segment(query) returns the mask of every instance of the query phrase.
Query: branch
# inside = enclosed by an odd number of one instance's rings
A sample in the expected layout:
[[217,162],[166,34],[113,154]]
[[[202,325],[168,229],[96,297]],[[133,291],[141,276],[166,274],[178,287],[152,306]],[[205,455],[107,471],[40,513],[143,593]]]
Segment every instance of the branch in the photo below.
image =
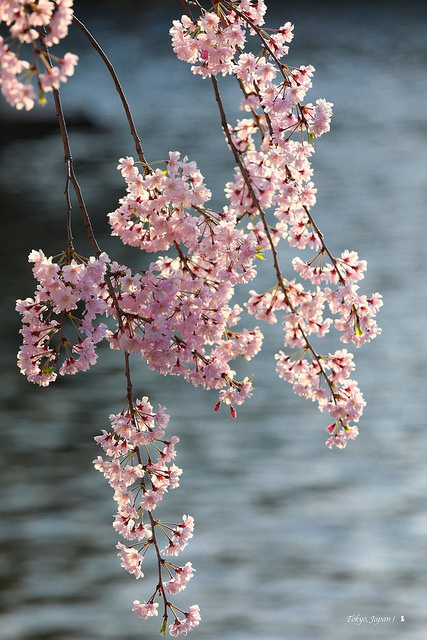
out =
[[131,113],[130,108],[114,68],[109,59],[100,45],[82,22],[77,19],[75,15],[73,17],[73,23],[82,31],[104,62],[112,78],[126,114],[131,134],[134,140],[137,154],[139,159],[143,166],[146,173],[152,173],[151,169],[145,158],[140,139],[138,135],[134,121]]
[[[221,124],[242,176],[249,191],[254,206],[257,210],[260,216],[267,239],[272,253],[275,272],[278,285],[284,296],[286,304],[292,313],[296,312],[288,294],[288,290],[284,283],[284,278],[281,272],[277,253],[266,217],[265,213],[259,202],[252,185],[249,175],[231,136],[227,122],[226,116],[220,95],[217,81],[215,77],[211,76],[212,83],[214,88],[216,100],[219,108],[221,119]],[[318,364],[320,371],[329,387],[332,397],[336,403],[337,393],[334,386],[322,365],[321,358],[309,341],[300,323],[298,323],[298,328],[305,343],[307,349],[312,355]]]
[[[69,138],[60,96],[58,89],[52,88],[56,112],[57,117],[60,129],[64,152],[64,161],[66,165],[66,182],[65,193],[67,204],[67,234],[68,238],[67,257],[71,260],[71,254],[73,249],[72,244],[71,219],[71,204],[69,196],[69,180],[72,183],[83,218],[84,227],[86,231],[88,238],[94,250],[96,257],[99,258],[101,251],[94,234],[81,189],[76,177]],[[53,68],[49,53],[40,28],[39,32],[41,49],[45,56],[49,68]]]

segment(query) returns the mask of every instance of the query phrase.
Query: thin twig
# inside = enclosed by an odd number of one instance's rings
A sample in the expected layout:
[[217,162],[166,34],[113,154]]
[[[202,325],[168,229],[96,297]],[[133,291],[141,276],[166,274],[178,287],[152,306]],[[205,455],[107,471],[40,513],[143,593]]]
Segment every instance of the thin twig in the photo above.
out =
[[[72,183],[83,218],[83,223],[89,240],[94,250],[96,257],[100,257],[101,251],[94,234],[81,189],[75,174],[70,142],[66,123],[63,111],[59,90],[53,87],[53,95],[56,113],[60,129],[64,152],[64,161],[66,165],[66,182],[65,193],[67,205],[67,234],[68,238],[67,257],[71,259],[72,248],[71,213],[71,204],[69,194],[69,181]],[[41,49],[46,58],[48,66],[52,67],[49,51],[45,44],[43,35],[40,28],[39,32]]]
[[84,24],[73,15],[73,22],[83,33],[87,38],[103,60],[112,78],[121,101],[126,115],[132,137],[133,137],[138,157],[144,168],[145,173],[152,173],[151,168],[146,160],[142,147],[141,141],[138,134],[130,109],[129,105],[114,68],[112,64],[102,48]]

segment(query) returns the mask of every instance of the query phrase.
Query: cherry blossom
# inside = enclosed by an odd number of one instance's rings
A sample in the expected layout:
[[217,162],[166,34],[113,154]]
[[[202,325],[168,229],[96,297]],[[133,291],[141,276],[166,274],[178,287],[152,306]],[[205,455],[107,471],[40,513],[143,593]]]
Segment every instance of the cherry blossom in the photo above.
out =
[[[6,42],[0,35],[0,83],[2,92],[9,104],[19,110],[32,110],[37,99],[44,104],[44,93],[56,89],[73,74],[78,58],[75,54],[66,53],[62,59],[50,54],[46,48],[57,44],[66,37],[73,18],[73,0],[39,0],[33,3],[26,0],[0,0],[0,22],[4,22],[9,27],[10,37]],[[20,59],[14,48],[20,53],[22,45],[31,47],[34,62],[32,66],[26,59]],[[34,77],[36,81],[38,94],[31,83]]]
[[[177,556],[184,549],[193,535],[194,521],[190,515],[182,515],[182,523],[167,523],[153,518],[152,513],[167,492],[178,486],[177,479],[182,471],[172,462],[176,455],[175,448],[179,441],[177,436],[164,441],[165,431],[169,418],[163,406],[155,413],[147,397],[142,397],[124,412],[109,415],[112,431],[101,430],[103,434],[94,438],[111,460],[106,460],[99,456],[94,460],[94,467],[101,472],[114,490],[114,496],[118,509],[114,522],[114,529],[131,544],[117,543],[118,554],[123,568],[137,579],[144,577],[141,567],[147,552],[152,548],[161,560],[160,569],[161,577],[151,598],[145,604],[135,599],[133,609],[137,615],[145,619],[158,614],[156,596],[162,594],[168,607],[174,612],[174,607],[166,598],[166,594],[173,595],[183,590],[195,573],[190,561],[181,567],[167,559],[170,555]],[[162,533],[168,545],[160,551],[158,537]],[[141,442],[140,435],[149,436]]]
[[108,256],[104,253],[97,259],[91,258],[86,262],[77,262],[74,258],[69,265],[55,262],[52,257],[47,258],[41,250],[30,252],[29,261],[34,263],[33,273],[39,284],[33,298],[17,301],[16,309],[22,316],[22,327],[23,344],[19,351],[18,362],[21,372],[32,382],[45,386],[56,379],[57,375],[73,374],[87,369],[97,361],[96,346],[106,336],[107,326],[104,322],[94,323],[95,319],[106,312],[106,304],[103,299],[103,294]]
[[169,632],[172,637],[177,637],[181,635],[186,635],[193,628],[199,624],[200,620],[200,610],[198,605],[192,605],[188,612],[181,612],[184,614],[184,618],[180,619],[176,616],[175,622],[169,626]]
[[133,603],[133,611],[139,616],[144,619],[146,619],[152,616],[158,616],[158,608],[159,604],[151,602],[147,603],[142,603],[136,599]]
[[[311,336],[322,338],[334,326],[341,334],[341,341],[360,346],[380,333],[375,316],[382,303],[380,294],[359,295],[357,282],[363,278],[367,263],[353,251],[344,251],[339,258],[334,258],[327,249],[322,234],[313,220],[310,210],[317,201],[309,159],[314,151],[313,140],[329,131],[333,105],[323,99],[303,105],[306,92],[311,88],[314,69],[311,65],[292,69],[278,62],[286,53],[294,34],[289,22],[272,34],[262,30],[263,19],[253,16],[247,3],[240,3],[238,10],[233,3],[223,2],[231,14],[220,21],[204,13],[196,22],[184,17],[171,28],[172,44],[179,57],[191,64],[193,73],[212,77],[224,132],[236,160],[234,179],[226,184],[225,194],[229,201],[228,212],[234,212],[238,221],[250,218],[245,230],[255,236],[259,252],[272,251],[277,281],[270,290],[260,294],[252,290],[245,306],[258,319],[274,324],[281,313],[284,330],[284,344],[291,353],[279,351],[276,357],[278,375],[292,384],[296,393],[318,402],[321,411],[327,410],[334,419],[334,434],[326,444],[342,447],[359,432],[353,423],[358,421],[365,403],[356,383],[349,378],[349,367],[342,367],[338,377],[336,359],[322,355],[313,344]],[[233,74],[239,79],[244,96],[240,107],[251,115],[231,126],[226,122],[215,77],[219,72]],[[315,285],[315,291],[304,290],[303,285],[282,275],[276,247],[283,238],[295,249],[315,251],[314,256],[307,261],[295,256],[292,264],[297,274]],[[245,53],[242,43],[231,54],[221,36],[229,23],[239,27],[242,34],[255,36],[261,43],[261,54]],[[225,66],[218,67],[216,58],[212,63],[207,40],[220,50]],[[232,396],[235,390],[231,387],[220,392],[220,400],[228,400],[234,412]],[[198,44],[199,56],[195,55],[195,49],[187,56],[189,42]],[[277,223],[268,222],[272,213]],[[291,139],[298,131],[301,139]],[[324,316],[328,312],[336,318]]]
[[[273,30],[264,28],[266,5],[263,0],[222,1],[205,10],[200,3],[182,2],[188,12],[170,28],[173,49],[179,59],[191,65],[191,72],[211,82],[226,143],[236,164],[224,187],[224,205],[217,211],[211,204],[211,193],[196,162],[174,150],[151,166],[144,156],[132,119],[127,115],[138,155],[119,158],[118,168],[124,180],[123,195],[108,216],[112,234],[124,244],[150,255],[143,269],[123,265],[101,251],[91,229],[90,219],[70,169],[66,177],[76,191],[93,255],[85,258],[73,247],[67,189],[67,249],[54,258],[34,249],[29,256],[37,286],[33,297],[17,300],[16,309],[22,317],[22,345],[17,356],[20,370],[31,382],[45,387],[61,376],[87,370],[98,361],[97,347],[103,341],[124,355],[126,385],[123,410],[110,415],[110,427],[94,438],[103,451],[93,462],[111,487],[117,508],[112,527],[125,542],[116,543],[121,566],[136,579],[144,578],[142,568],[146,555],[152,553],[158,565],[158,581],[146,601],[133,600],[133,611],[144,620],[158,615],[159,605],[163,604],[163,632],[175,637],[186,634],[201,621],[198,605],[183,611],[169,599],[187,586],[195,571],[190,561],[180,566],[174,562],[194,535],[194,518],[184,513],[181,522],[166,522],[158,515],[164,496],[179,486],[182,470],[175,464],[178,436],[166,436],[170,416],[162,405],[155,411],[147,396],[134,398],[130,361],[134,354],[144,360],[150,369],[165,375],[181,376],[192,385],[218,391],[215,412],[227,404],[232,418],[236,418],[236,408],[253,394],[252,375],[237,379],[238,359],[252,360],[261,350],[264,334],[254,320],[283,326],[283,343],[275,355],[277,376],[290,384],[297,395],[316,403],[328,423],[326,447],[342,449],[359,434],[358,427],[366,402],[353,376],[355,366],[353,354],[345,348],[322,352],[319,344],[327,334],[357,348],[381,334],[375,318],[383,302],[380,293],[365,295],[360,289],[368,264],[350,249],[334,257],[312,215],[317,193],[311,161],[317,139],[330,130],[333,104],[322,98],[305,104],[316,70],[310,65],[290,66],[283,63],[294,35],[290,21]],[[74,17],[72,0],[0,0],[0,19],[9,29],[9,38],[0,37],[0,82],[5,99],[15,108],[29,110],[51,90],[58,101],[58,88],[72,76],[79,58],[70,52],[58,59],[50,49],[66,37],[71,22],[86,28]],[[237,81],[243,117],[229,124],[217,80],[230,75]],[[268,290],[249,289],[244,306],[234,303],[235,291],[257,279],[258,265],[267,258],[273,266]],[[294,251],[291,273],[285,272],[279,248],[284,241]],[[18,56],[26,46],[32,55],[33,65]],[[85,32],[115,78],[101,49]],[[63,135],[65,158],[71,156]]]

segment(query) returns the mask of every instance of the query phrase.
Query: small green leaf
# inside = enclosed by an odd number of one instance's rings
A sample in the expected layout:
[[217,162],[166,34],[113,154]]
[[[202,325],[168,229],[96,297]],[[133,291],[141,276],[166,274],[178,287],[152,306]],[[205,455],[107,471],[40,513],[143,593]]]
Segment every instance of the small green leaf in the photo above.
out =
[[163,634],[166,638],[167,624],[167,619],[165,619],[160,630],[160,634]]
[[263,260],[265,260],[265,259],[262,254],[262,252],[264,249],[265,248],[261,245],[260,245],[256,247],[257,253],[255,256]]
[[314,133],[310,132],[307,132],[307,137],[309,144],[312,144],[315,138],[316,137]]
[[361,329],[360,324],[361,323],[357,322],[356,327],[356,333],[359,337],[360,336],[364,334],[364,331]]
[[56,369],[56,365],[55,364],[53,365],[47,366],[43,368],[43,374],[44,376],[48,376],[52,374],[55,370]]

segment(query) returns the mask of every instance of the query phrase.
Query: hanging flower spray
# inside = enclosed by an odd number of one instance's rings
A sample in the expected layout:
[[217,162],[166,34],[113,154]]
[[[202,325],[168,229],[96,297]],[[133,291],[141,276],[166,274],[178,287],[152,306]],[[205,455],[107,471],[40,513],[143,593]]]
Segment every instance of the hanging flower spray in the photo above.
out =
[[[147,397],[135,398],[129,356],[139,354],[151,369],[166,375],[180,375],[195,386],[218,390],[217,412],[224,403],[235,419],[237,407],[253,394],[252,379],[236,380],[232,362],[241,356],[250,361],[262,348],[263,334],[258,326],[242,327],[244,309],[233,301],[238,286],[256,280],[258,264],[269,254],[272,262],[271,287],[266,291],[251,290],[244,308],[259,321],[284,324],[283,349],[276,354],[277,375],[290,383],[297,394],[316,402],[327,418],[327,446],[342,448],[356,436],[365,401],[354,378],[353,354],[345,348],[322,354],[316,343],[334,327],[343,343],[360,346],[380,333],[374,317],[383,302],[378,292],[369,297],[358,292],[367,264],[352,250],[333,256],[311,212],[317,198],[310,161],[317,138],[329,131],[333,105],[325,100],[304,103],[315,70],[312,66],[289,67],[284,62],[294,33],[289,21],[276,30],[264,27],[265,1],[213,2],[206,9],[198,1],[180,0],[186,13],[169,29],[176,57],[190,64],[192,72],[211,84],[225,140],[236,166],[225,188],[226,204],[220,212],[210,207],[211,193],[195,162],[172,150],[161,167],[146,160],[128,105],[113,66],[91,33],[74,14],[72,0],[0,0],[0,20],[9,27],[9,38],[0,37],[1,90],[14,108],[30,110],[52,92],[60,125],[66,170],[66,247],[57,257],[46,257],[41,250],[32,250],[29,257],[38,286],[33,297],[17,301],[17,311],[21,314],[23,343],[17,359],[21,371],[32,382],[45,387],[61,376],[86,370],[97,362],[97,345],[104,340],[123,354],[126,379],[123,409],[110,417],[110,427],[95,439],[104,452],[93,463],[113,488],[117,509],[113,527],[126,540],[117,544],[121,565],[138,579],[143,577],[144,556],[153,551],[158,567],[154,588],[143,603],[135,599],[132,610],[143,619],[163,613],[162,633],[183,636],[201,620],[197,604],[183,610],[172,603],[172,596],[184,589],[195,572],[190,562],[176,565],[175,559],[193,535],[194,519],[187,514],[174,524],[157,519],[157,506],[165,494],[179,485],[181,470],[174,462],[179,437],[165,435],[169,419],[164,406],[154,409]],[[112,234],[128,245],[154,256],[147,269],[131,269],[104,253],[97,242],[75,173],[58,87],[72,76],[79,58],[71,52],[56,58],[54,51],[72,24],[83,32],[107,66],[122,101],[137,155],[119,159],[119,167],[126,189],[116,209],[108,214]],[[82,258],[74,246],[71,223],[70,189],[74,189],[94,255]],[[243,117],[230,125],[220,93],[220,76],[234,77]],[[278,243],[286,242],[305,258],[296,255],[284,273]],[[31,51],[32,63],[18,56],[25,47]]]

